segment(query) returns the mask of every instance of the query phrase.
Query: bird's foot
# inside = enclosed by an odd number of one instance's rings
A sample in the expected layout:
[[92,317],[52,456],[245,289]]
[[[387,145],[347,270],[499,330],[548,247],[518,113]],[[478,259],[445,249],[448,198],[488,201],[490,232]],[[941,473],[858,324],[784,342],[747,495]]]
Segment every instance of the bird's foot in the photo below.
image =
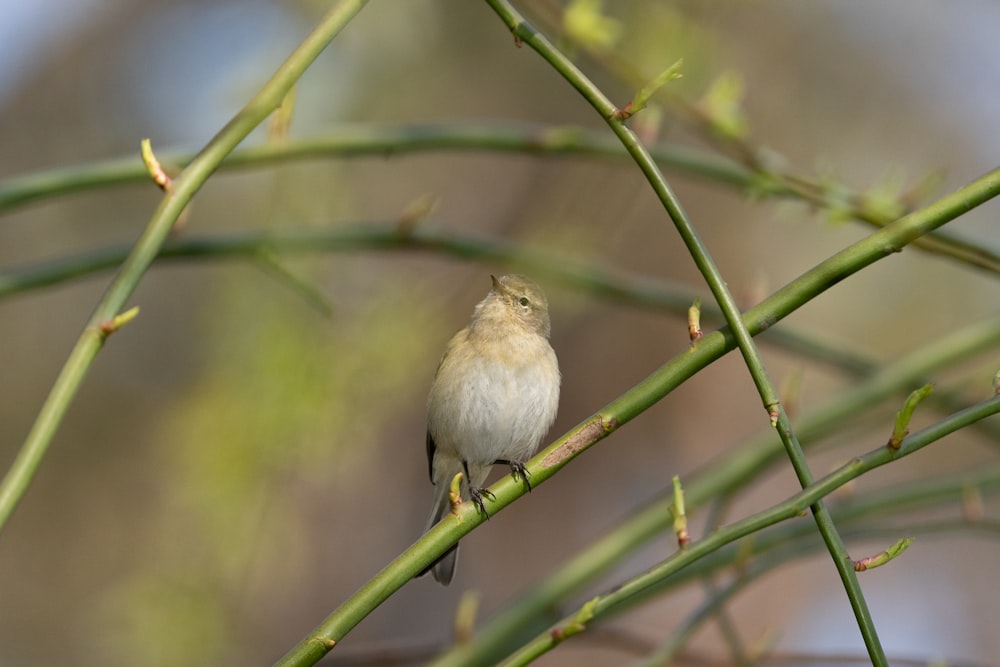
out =
[[519,477],[523,480],[529,492],[532,490],[530,479],[530,474],[523,462],[503,459],[498,459],[493,463],[507,465],[510,467],[512,475]]
[[494,494],[487,488],[478,488],[470,486],[470,498],[484,515],[489,519],[489,513],[486,508],[483,498],[486,497],[493,501],[496,499]]

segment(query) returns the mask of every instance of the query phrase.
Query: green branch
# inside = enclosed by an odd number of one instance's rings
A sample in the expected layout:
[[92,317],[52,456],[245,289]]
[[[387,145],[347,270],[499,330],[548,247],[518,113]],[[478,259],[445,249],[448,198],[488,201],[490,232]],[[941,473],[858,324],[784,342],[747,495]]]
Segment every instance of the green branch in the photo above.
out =
[[[959,518],[930,522],[904,522],[899,524],[873,525],[872,519],[894,512],[940,509],[942,502],[960,503],[969,487],[994,495],[1000,492],[1000,465],[989,466],[946,476],[907,481],[890,488],[869,492],[848,502],[831,503],[832,515],[848,537],[866,540],[904,533],[915,534],[967,533],[977,531],[992,539],[1000,539],[1000,527],[997,523]],[[789,551],[801,556],[821,550],[825,547],[813,527],[801,522],[787,522],[756,533],[742,541],[732,543],[636,595],[613,612],[617,615],[660,595],[665,591],[761,558],[771,558],[773,554]]]
[[[690,311],[690,304],[702,298],[687,288],[667,281],[619,273],[607,273],[569,257],[531,249],[499,239],[471,236],[446,230],[425,222],[403,234],[397,221],[337,224],[334,229],[267,232],[251,232],[211,237],[186,237],[170,241],[161,249],[156,261],[209,260],[240,258],[256,261],[277,255],[368,250],[433,252],[463,260],[497,262],[617,303],[668,312],[681,316]],[[61,258],[0,274],[0,299],[108,271],[119,266],[128,255],[129,247],[122,245]],[[854,376],[867,377],[878,369],[874,362],[844,347],[831,344],[812,335],[781,327],[767,331],[763,341]],[[942,412],[953,412],[967,405],[955,392],[937,391],[930,399]],[[718,324],[723,319],[717,306],[708,302],[702,309],[707,319]],[[1000,438],[1000,427],[988,423],[977,424],[977,429],[995,438]],[[305,293],[311,305],[317,303],[317,297]]]
[[341,0],[320,22],[316,29],[302,42],[252,100],[236,114],[174,180],[171,191],[167,193],[93,313],[54,384],[12,466],[0,485],[0,531],[4,526],[27,488],[57,429],[106,337],[100,332],[100,325],[115,318],[120,312],[163,245],[175,222],[197,192],[226,156],[280,104],[289,90],[326,46],[364,5],[367,0]]
[[[324,135],[273,144],[266,144],[234,150],[219,166],[220,171],[259,168],[293,161],[337,157],[400,155],[430,151],[492,151],[528,155],[565,155],[620,159],[628,154],[614,137],[582,127],[519,123],[380,124],[345,125]],[[849,201],[861,200],[861,195],[839,195],[835,198],[791,180],[776,184],[770,174],[760,174],[724,156],[700,149],[662,144],[650,148],[650,155],[663,167],[754,193],[758,197],[777,197],[799,200],[821,209],[844,210],[846,197]],[[76,192],[132,184],[148,184],[149,174],[139,158],[129,156],[13,177],[0,182],[0,214],[32,203]],[[995,252],[939,230],[913,244],[925,251],[944,256],[1000,276],[1000,256]],[[861,206],[850,206],[843,215],[879,228],[890,221],[873,216]],[[195,156],[191,153],[171,152],[160,155],[163,164],[187,166]]]
[[[0,531],[26,489],[75,393],[107,337],[135,316],[136,308],[122,312],[127,301],[156,256],[198,256],[198,241],[163,252],[162,247],[173,224],[200,187],[247,134],[275,107],[274,94],[288,88],[329,41],[366,2],[341,2],[326,18],[314,34],[299,48],[252,102],[230,122],[175,180],[176,188],[166,196],[136,246],[126,255],[120,252],[109,265],[109,254],[91,256],[88,271],[111,268],[124,260],[124,265],[95,310],[66,363],[11,470],[0,485]],[[697,361],[666,366],[590,420],[534,460],[539,471],[537,483],[541,483],[586,448],[644,410],[701,367],[737,346],[743,351],[766,405],[778,405],[778,427],[788,426],[750,338],[797,308],[796,301],[813,289],[813,297],[837,281],[909,243],[926,243],[918,236],[941,224],[951,210],[939,210],[937,220],[907,216],[908,224],[887,227],[896,231],[882,236],[879,241],[893,240],[899,245],[867,249],[873,254],[842,258],[839,269],[815,283],[817,269],[834,267],[825,262],[748,313],[744,323],[716,269],[652,161],[653,157],[635,143],[636,156],[671,213],[717,298],[731,327],[711,335],[705,351],[691,354]],[[459,535],[452,526],[441,527],[412,548],[411,559],[400,557],[401,565],[381,579],[376,577],[340,609],[356,623],[378,603],[411,578],[413,562],[423,564],[476,526],[468,524]],[[99,168],[85,174],[64,172],[61,186],[41,178],[0,185],[0,209],[25,203],[34,196],[51,196],[53,192],[96,187],[95,176],[107,183],[139,180],[119,165],[102,173]],[[293,658],[306,660],[325,654],[335,643],[334,634],[323,631],[306,640],[304,649]],[[253,148],[239,153],[244,156],[227,162],[238,167],[240,158],[259,165],[269,159],[287,159],[292,153],[267,155],[269,148],[255,154]],[[498,493],[497,508],[505,507],[522,493],[505,479],[497,486],[507,494]],[[965,205],[971,207],[996,193],[992,184],[970,193]],[[900,453],[890,452],[893,458],[911,453],[908,448],[924,432],[904,439]],[[785,438],[794,459],[801,456],[789,426]],[[569,625],[577,632],[583,630],[594,609],[588,608],[585,620]],[[712,177],[725,178],[729,167],[724,165]],[[714,169],[708,160],[699,164],[709,175]],[[37,269],[34,274],[35,285],[42,284],[45,279]],[[905,236],[923,224],[926,228],[911,238]],[[203,256],[225,254],[216,247]],[[31,277],[10,289],[24,289]],[[270,237],[263,249],[272,250],[274,239]],[[808,471],[801,475],[804,485],[810,482]],[[738,169],[727,176],[739,180]],[[626,125],[618,123],[623,133],[629,133]],[[622,289],[605,283],[604,289]],[[995,179],[995,172],[980,180]],[[750,172],[748,185],[757,178]],[[142,170],[140,176],[144,181],[149,176]],[[995,414],[996,406],[991,405],[989,414]],[[551,144],[558,146],[558,136]]]
[[[960,503],[970,487],[989,495],[1000,493],[1000,464],[969,471],[915,481],[909,480],[890,488],[878,490],[832,506],[833,515],[848,537],[863,539],[881,538],[886,535],[958,533],[967,534],[971,530],[978,530],[992,539],[1000,538],[1000,525],[962,519],[929,523],[906,523],[899,525],[871,526],[871,519],[893,512],[927,510],[948,502]],[[792,521],[770,527],[751,536],[728,544],[638,593],[608,612],[601,620],[608,620],[680,586],[736,568],[753,567],[762,560],[771,563],[782,563],[825,549],[813,527],[802,522]],[[446,664],[471,664],[482,659],[486,654],[478,651],[474,656],[465,653],[466,660],[460,663],[452,661]],[[545,623],[531,623],[532,628],[553,623],[555,618]],[[482,630],[477,637],[477,643],[481,642]],[[488,661],[500,659],[492,656]]]
[[[488,624],[479,630],[475,644],[457,647],[438,663],[439,667],[465,664],[473,652],[486,662],[497,661],[514,637],[523,634],[523,629],[544,625],[560,601],[579,594],[586,584],[595,580],[637,547],[670,529],[673,493],[666,494],[630,516],[601,538],[558,567],[553,575],[533,585],[509,608],[501,612]],[[1000,319],[999,315],[960,329],[883,367],[860,384],[847,389],[823,406],[799,418],[798,433],[805,443],[818,443],[824,434],[835,431],[893,395],[905,391],[941,369],[952,367],[997,344],[1000,339]],[[724,460],[685,482],[687,511],[692,512],[713,499],[731,495],[746,486],[782,455],[782,445],[768,432],[741,447],[735,447]]]
[[[745,313],[744,319],[749,331],[755,335],[772,327],[783,318],[834,285],[875,262],[897,252],[915,239],[1000,194],[1000,172],[999,168],[922,209],[903,217],[827,259]],[[530,462],[528,468],[534,485],[542,483],[567,463],[621,425],[634,418],[704,367],[735,347],[735,341],[725,328],[704,336],[698,345],[666,363],[651,375],[545,449]],[[477,512],[456,525],[446,520],[387,566],[332,613],[277,664],[286,666],[314,664],[366,616],[409,580],[409,573],[419,572],[481,522]],[[491,514],[507,506],[523,493],[523,486],[515,483],[507,476],[491,488],[497,499],[491,505]],[[692,507],[704,501],[688,483],[687,504]],[[544,596],[548,590],[543,586],[537,589],[537,596]],[[578,570],[564,573],[569,578],[581,574]],[[655,518],[647,518],[644,529],[655,523]],[[746,459],[738,459],[739,465],[746,465]],[[661,508],[662,515],[669,516],[668,510]]]
[[[262,256],[367,250],[432,252],[464,260],[497,262],[599,297],[634,306],[684,315],[692,302],[701,298],[688,288],[666,281],[596,269],[591,262],[582,262],[563,255],[535,250],[499,239],[473,236],[451,231],[423,222],[418,227],[401,232],[398,221],[337,224],[333,229],[296,231],[250,232],[211,237],[186,237],[169,241],[160,251],[156,261],[242,259],[259,260]],[[0,274],[0,299],[115,269],[127,256],[129,248],[123,245],[61,258]],[[795,353],[854,375],[865,375],[875,368],[874,363],[840,346],[834,346],[815,337],[783,328],[768,332],[767,341]],[[703,309],[706,320],[718,323],[722,321],[721,311],[710,302]]]
[[[506,0],[486,0],[519,40],[528,44],[571,84],[604,119],[631,155],[658,197],[720,307],[772,423],[776,429],[802,488],[812,484],[813,477],[787,414],[770,379],[760,354],[721,273],[680,203],[649,153],[624,121],[625,115],[560,51],[545,37],[531,26]],[[844,586],[873,664],[885,666],[887,662],[865,599],[854,570],[850,565],[845,545],[822,502],[810,508]]]
[[[928,176],[909,191],[887,196],[874,192],[858,192],[840,183],[830,182],[826,178],[815,179],[775,169],[775,164],[786,161],[770,148],[762,149],[750,142],[745,113],[741,106],[742,80],[731,72],[725,72],[716,78],[701,100],[693,102],[679,95],[667,92],[656,95],[656,99],[670,109],[675,117],[685,123],[711,145],[730,155],[753,176],[752,189],[754,195],[764,197],[777,196],[798,199],[826,212],[831,219],[844,220],[852,219],[874,227],[882,227],[913,209],[915,204],[935,179]],[[569,28],[568,11],[559,21],[553,13],[537,12],[552,31],[559,31],[559,39],[585,51],[595,63],[626,86],[645,87],[648,77],[624,57],[621,50],[602,40],[587,39],[587,34]],[[915,246],[929,253],[945,256],[964,264],[995,274],[1000,266],[1000,256],[997,252],[945,232],[936,232],[915,242]],[[627,105],[621,112],[633,113]]]
[[888,447],[895,449],[907,434],[910,421],[915,410],[918,404],[933,392],[933,385],[927,384],[919,389],[913,391],[906,400],[902,409],[897,413],[892,434],[887,444]]
[[[259,168],[296,161],[338,157],[391,156],[440,151],[489,151],[527,155],[576,156],[619,159],[627,156],[620,144],[611,137],[580,126],[561,126],[531,123],[474,123],[451,122],[408,124],[360,124],[344,125],[323,135],[241,148],[232,152],[219,166],[220,171]],[[125,185],[148,184],[149,174],[139,157],[129,156],[75,166],[46,170],[0,181],[0,214],[35,202],[73,193]],[[751,171],[729,159],[704,150],[680,146],[660,145],[653,150],[654,157],[663,165],[686,173],[744,189],[755,188],[756,177]],[[184,167],[194,159],[194,153],[173,151],[159,155],[161,163]],[[777,195],[795,196],[791,190]]]
[[[654,588],[692,563],[735,541],[786,520],[800,516],[807,508],[814,506],[824,497],[863,474],[897,459],[910,455],[956,431],[982,419],[1000,413],[1000,396],[995,396],[951,416],[905,439],[897,452],[882,446],[861,457],[856,458],[779,504],[718,529],[702,540],[690,543],[686,549],[677,551],[658,565],[618,586],[609,594],[599,597],[591,607],[590,620],[595,622],[649,589]],[[558,643],[546,632],[538,635],[530,644],[533,654],[537,656],[554,647]]]
[[[726,546],[636,598],[614,610],[614,616],[670,588],[689,582],[696,577],[709,576],[729,568],[738,568],[737,578],[723,588],[711,591],[701,606],[688,616],[667,641],[633,667],[641,667],[666,664],[688,641],[701,624],[715,616],[722,622],[723,605],[746,586],[762,576],[796,559],[800,559],[824,547],[812,528],[791,521]],[[931,525],[910,525],[903,528],[906,533],[968,533],[970,529],[982,528],[989,536],[996,537],[999,527],[959,521]],[[847,512],[833,511],[834,517],[848,537],[861,537],[884,533],[899,534],[899,527],[873,529],[855,528],[848,523],[851,519]],[[933,503],[925,496],[908,491],[915,487],[924,485],[911,482],[893,489],[889,500],[898,504],[900,499],[905,499],[910,507],[927,507]],[[967,474],[939,481],[948,483],[951,498],[960,498],[964,487],[970,483]],[[1000,466],[995,466],[985,474],[976,474],[977,482],[1000,487]],[[865,500],[863,507],[870,511],[878,511],[878,503]],[[744,548],[745,540],[753,540],[752,555]],[[735,665],[747,663],[745,657],[733,660]],[[900,658],[893,658],[892,664],[900,663]],[[941,486],[936,478],[933,486]],[[880,498],[886,498],[888,494],[880,494]],[[544,647],[535,647],[539,651],[544,651]]]
[[[203,261],[238,258],[256,261],[277,255],[367,250],[432,252],[463,260],[496,262],[614,302],[683,316],[700,297],[688,288],[667,281],[598,270],[592,264],[496,239],[472,236],[446,230],[425,222],[403,234],[397,221],[337,225],[334,229],[272,232],[249,232],[211,237],[186,237],[168,242],[161,250],[156,262],[188,260]],[[0,275],[0,299],[31,290],[85,277],[116,268],[127,256],[129,248],[123,245],[66,257]],[[812,335],[782,327],[767,330],[763,341],[856,377],[868,377],[878,369],[874,362],[840,346],[835,346]],[[966,406],[967,402],[954,392],[938,391],[930,399],[941,412],[953,412]],[[991,438],[1000,438],[1000,425],[985,422],[975,426]],[[708,303],[704,308],[706,319],[718,323],[723,319],[716,305]],[[306,297],[311,305],[317,305],[317,298],[304,288],[297,288],[296,292]],[[325,303],[318,303],[321,310],[325,313]]]

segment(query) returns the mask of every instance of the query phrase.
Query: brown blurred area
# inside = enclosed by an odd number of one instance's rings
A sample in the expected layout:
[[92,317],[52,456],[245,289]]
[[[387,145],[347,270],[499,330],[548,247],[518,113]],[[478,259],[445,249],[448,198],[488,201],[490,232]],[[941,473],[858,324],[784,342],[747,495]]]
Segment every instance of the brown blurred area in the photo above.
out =
[[[127,665],[268,664],[419,536],[431,501],[423,442],[425,394],[444,344],[505,267],[413,252],[296,255],[281,262],[328,300],[328,317],[252,260],[180,261],[154,267],[130,301],[142,311],[101,353],[23,501],[0,537],[0,664]],[[695,98],[724,70],[741,74],[753,136],[802,174],[821,174],[863,191],[896,174],[910,182],[941,169],[944,193],[997,165],[1000,49],[989,29],[1000,17],[988,2],[882,2],[608,2],[641,69],[654,74],[684,56],[680,91]],[[42,0],[52,25],[22,29],[18,43],[27,56],[0,90],[0,178],[134,153],[148,136],[157,150],[201,147],[253,94],[314,23],[327,3],[101,0],[79,3]],[[623,161],[442,152],[403,156],[318,160],[216,175],[198,196],[181,234],[193,236],[250,230],[316,229],[397,217],[422,195],[435,195],[434,223],[459,232],[519,241],[613,270],[672,280],[708,294],[672,226],[637,169]],[[465,590],[479,591],[483,619],[669,486],[672,475],[700,470],[769,426],[741,359],[730,354],[465,539],[454,585],[415,580],[358,626],[341,648],[448,642],[456,603]],[[291,135],[306,138],[348,122],[515,120],[604,127],[579,96],[527,47],[520,48],[484,2],[372,2],[301,80]],[[862,580],[889,655],[988,661],[1000,652],[996,542],[981,537],[924,537],[900,560]],[[828,339],[874,360],[890,360],[997,310],[994,277],[910,249],[873,266],[817,299],[781,325]],[[730,187],[669,171],[667,175],[738,299],[749,305],[869,231],[858,224],[834,225],[802,204],[755,200]],[[547,284],[564,390],[553,438],[587,417],[688,346],[686,321]],[[104,274],[0,300],[0,469],[6,471],[84,323],[111,277]],[[747,642],[772,641],[777,650],[865,653],[830,559],[823,553],[762,579],[732,604],[732,618]],[[0,263],[6,269],[135,240],[160,199],[153,184],[70,195],[6,213],[0,221]],[[997,444],[964,432],[859,482],[863,489],[996,460]],[[848,377],[771,345],[761,347],[775,382],[802,372],[801,411],[850,386]],[[653,643],[667,636],[701,599],[693,587],[608,624]],[[886,405],[870,431],[847,427],[838,447],[809,456],[817,475],[883,442],[897,405]],[[544,657],[543,665],[612,665],[633,657],[582,639]],[[795,492],[795,478],[786,464],[765,485],[737,498],[728,516],[735,519]],[[947,229],[997,248],[995,204],[953,222]],[[583,599],[662,559],[674,546],[665,534]],[[983,363],[952,379],[967,397],[986,396],[996,366]],[[634,92],[582,55],[580,65],[618,102]],[[717,629],[709,623],[691,645],[702,655],[726,657]],[[690,143],[692,135],[667,121],[662,138]],[[875,541],[848,545],[867,555],[887,546]]]

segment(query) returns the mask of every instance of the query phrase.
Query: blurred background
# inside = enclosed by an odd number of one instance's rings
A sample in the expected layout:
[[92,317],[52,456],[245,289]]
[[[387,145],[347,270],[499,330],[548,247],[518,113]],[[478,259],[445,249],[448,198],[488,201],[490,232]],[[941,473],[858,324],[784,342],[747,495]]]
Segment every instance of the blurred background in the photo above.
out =
[[[504,265],[456,260],[430,252],[360,251],[284,258],[281,265],[323,296],[328,314],[251,260],[177,261],[153,268],[131,300],[142,313],[102,351],[21,505],[0,537],[0,665],[268,665],[420,535],[431,500],[424,449],[424,400],[440,353]],[[936,197],[996,167],[1000,153],[999,5],[984,1],[649,2],[606,3],[619,37],[613,50],[650,78],[683,56],[683,79],[667,85],[696,101],[726,72],[740,77],[751,139],[789,171],[866,191],[937,175]],[[0,0],[0,178],[137,153],[143,136],[159,151],[199,148],[247,101],[314,24],[328,3],[309,1]],[[437,198],[432,223],[448,230],[515,241],[617,272],[668,280],[708,293],[668,219],[635,167],[623,161],[468,152],[315,160],[216,175],[198,195],[181,235],[312,230],[397,218],[422,196]],[[483,619],[668,487],[671,477],[703,469],[767,429],[766,415],[738,356],[728,355],[464,540],[457,579],[447,590],[424,578],[411,583],[363,622],[328,659],[332,665],[373,648],[442,646],[449,642],[455,606],[464,591],[477,590]],[[484,3],[453,0],[370,3],[298,85],[291,137],[311,137],[355,122],[529,121],[603,129],[603,122],[529,47],[515,48],[510,33]],[[998,545],[980,533],[921,537],[903,558],[862,578],[886,651],[893,656],[988,664],[1000,653]],[[997,311],[995,276],[909,249],[838,285],[781,324],[875,360],[890,361]],[[799,203],[755,198],[737,188],[671,170],[666,173],[738,299],[746,307],[870,231]],[[688,346],[684,319],[548,283],[555,346],[564,376],[556,437],[591,414]],[[0,468],[7,470],[79,332],[111,277],[103,274],[0,299]],[[761,579],[734,602],[731,615],[743,641],[786,654],[865,656],[860,636],[828,555],[820,553]],[[151,183],[71,195],[6,212],[0,222],[0,259],[4,270],[136,240],[161,197]],[[861,490],[996,461],[997,441],[962,433],[858,482]],[[773,379],[801,378],[801,412],[852,386],[848,376],[771,345],[763,348]],[[655,644],[697,606],[703,591],[693,586],[603,626]],[[809,456],[817,475],[884,442],[897,402],[860,426],[845,425],[833,447]],[[611,665],[633,656],[581,637],[542,659],[544,665]],[[986,396],[999,362],[995,351],[938,381],[972,399]],[[786,464],[762,487],[734,499],[731,520],[786,497],[798,488]],[[947,226],[950,232],[997,249],[996,206],[990,203]],[[666,533],[582,599],[659,561],[675,547]],[[635,93],[606,64],[577,50],[577,61],[621,105]],[[709,623],[690,646],[691,655],[726,661],[718,629]],[[701,138],[666,110],[659,128],[662,140],[692,144]],[[540,27],[559,30],[561,3],[531,3]],[[888,546],[876,539],[848,544],[859,558]]]

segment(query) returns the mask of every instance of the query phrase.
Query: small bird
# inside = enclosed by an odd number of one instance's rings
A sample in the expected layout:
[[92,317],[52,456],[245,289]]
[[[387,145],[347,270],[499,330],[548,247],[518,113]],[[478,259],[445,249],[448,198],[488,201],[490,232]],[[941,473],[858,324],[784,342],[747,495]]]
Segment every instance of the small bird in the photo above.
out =
[[[493,463],[505,464],[531,488],[524,462],[530,458],[553,423],[558,408],[560,374],[555,353],[549,342],[550,324],[547,299],[540,287],[528,277],[514,274],[492,279],[492,290],[475,308],[469,324],[452,337],[440,362],[429,393],[426,444],[430,478],[435,487],[435,499],[425,532],[450,511],[449,489],[451,480],[458,472],[463,472],[462,493],[486,513],[483,497],[492,495],[482,486]],[[446,586],[453,578],[457,556],[457,544],[429,568],[435,580]]]

